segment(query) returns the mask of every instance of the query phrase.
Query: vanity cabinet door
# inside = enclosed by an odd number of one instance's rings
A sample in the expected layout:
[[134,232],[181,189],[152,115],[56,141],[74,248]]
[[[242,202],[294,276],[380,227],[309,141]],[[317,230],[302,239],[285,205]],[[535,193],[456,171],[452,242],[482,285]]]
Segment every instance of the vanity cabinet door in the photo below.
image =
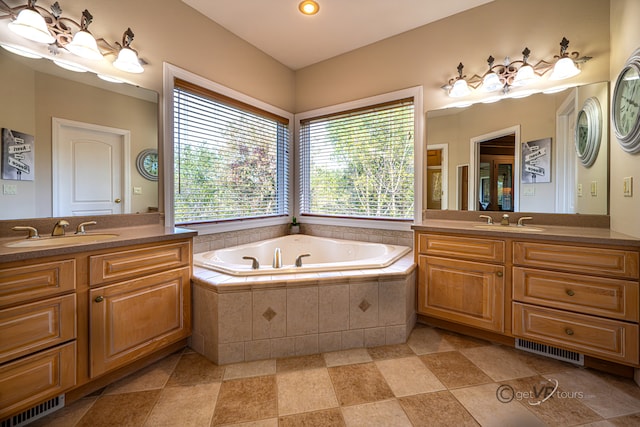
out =
[[91,336],[90,357],[90,374],[92,378],[119,367],[179,340],[187,337],[191,334],[190,291],[190,267],[185,267],[90,290],[90,332]]
[[418,309],[420,314],[436,317],[470,326],[498,332],[504,332],[504,289],[505,283],[504,274],[505,270],[504,266],[420,255],[418,259],[419,267],[419,300]]

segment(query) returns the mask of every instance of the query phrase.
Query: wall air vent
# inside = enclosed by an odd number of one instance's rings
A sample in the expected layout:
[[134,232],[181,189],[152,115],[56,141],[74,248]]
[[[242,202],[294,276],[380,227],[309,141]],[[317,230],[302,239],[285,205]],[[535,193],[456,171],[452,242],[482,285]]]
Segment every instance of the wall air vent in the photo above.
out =
[[558,348],[553,346],[538,343],[520,338],[516,338],[516,348],[521,350],[567,362],[581,366],[584,366],[584,355],[576,352]]
[[62,394],[32,407],[22,412],[4,420],[0,421],[0,427],[19,427],[24,426],[55,411],[64,407],[65,399],[65,395]]

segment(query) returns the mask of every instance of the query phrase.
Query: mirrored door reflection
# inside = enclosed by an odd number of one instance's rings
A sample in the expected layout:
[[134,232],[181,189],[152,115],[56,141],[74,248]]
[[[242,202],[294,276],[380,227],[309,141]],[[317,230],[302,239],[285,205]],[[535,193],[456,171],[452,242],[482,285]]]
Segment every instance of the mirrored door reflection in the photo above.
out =
[[478,170],[478,192],[479,210],[488,211],[514,211],[514,205],[513,200],[514,196],[513,191],[515,151],[515,135],[508,135],[494,140],[485,141],[480,144],[480,160]]

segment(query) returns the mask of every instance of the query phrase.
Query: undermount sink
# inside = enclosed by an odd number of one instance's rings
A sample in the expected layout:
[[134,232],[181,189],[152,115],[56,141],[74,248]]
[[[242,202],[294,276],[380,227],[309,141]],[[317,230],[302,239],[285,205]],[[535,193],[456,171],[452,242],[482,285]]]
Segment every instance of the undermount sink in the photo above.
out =
[[506,226],[499,224],[482,224],[480,225],[474,225],[474,227],[479,229],[499,231],[514,232],[541,232],[546,229],[530,226],[514,226],[512,225]]
[[119,236],[116,234],[97,233],[95,234],[77,234],[55,237],[48,236],[35,239],[22,239],[17,241],[13,241],[5,244],[6,247],[17,247],[21,248],[40,247],[71,246],[81,244],[94,243],[112,239]]

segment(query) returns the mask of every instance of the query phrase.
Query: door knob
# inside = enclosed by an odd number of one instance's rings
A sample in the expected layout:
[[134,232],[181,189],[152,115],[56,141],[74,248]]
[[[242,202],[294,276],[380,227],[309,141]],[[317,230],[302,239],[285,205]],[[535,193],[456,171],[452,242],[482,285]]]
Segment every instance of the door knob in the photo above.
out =
[[118,204],[121,203],[121,199],[119,198],[117,198],[113,201]]

